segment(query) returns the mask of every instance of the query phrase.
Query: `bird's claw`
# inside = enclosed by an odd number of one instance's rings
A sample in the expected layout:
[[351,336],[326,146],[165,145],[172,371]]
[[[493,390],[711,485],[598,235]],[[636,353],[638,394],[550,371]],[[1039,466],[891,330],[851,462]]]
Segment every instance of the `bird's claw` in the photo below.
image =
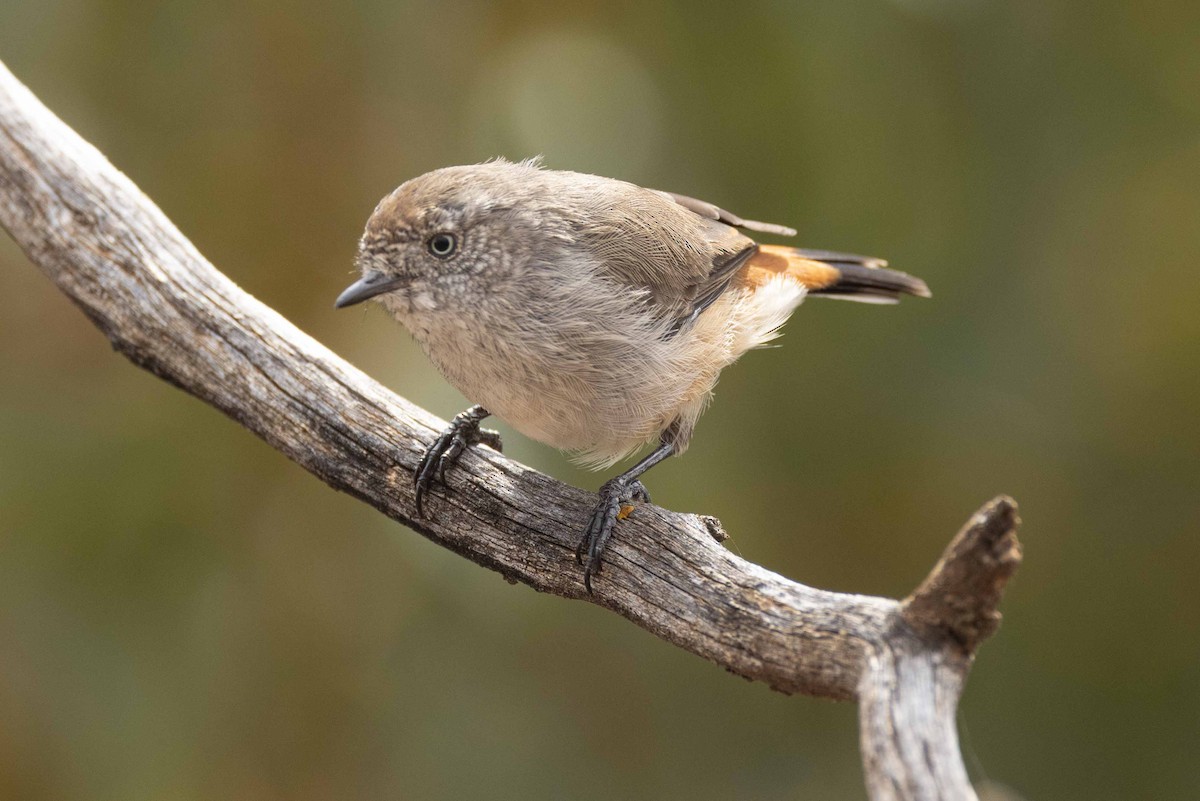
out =
[[594,510],[586,532],[576,549],[576,562],[584,566],[584,583],[588,593],[592,593],[591,576],[601,573],[603,552],[611,536],[617,520],[629,515],[621,513],[623,508],[632,502],[650,503],[650,495],[640,480],[627,481],[619,477],[605,483],[599,490],[600,499]]
[[414,500],[417,517],[424,517],[423,499],[431,488],[435,475],[444,485],[446,469],[454,464],[469,445],[482,443],[500,452],[502,447],[499,431],[480,428],[480,422],[489,414],[479,406],[458,414],[426,451],[414,474]]

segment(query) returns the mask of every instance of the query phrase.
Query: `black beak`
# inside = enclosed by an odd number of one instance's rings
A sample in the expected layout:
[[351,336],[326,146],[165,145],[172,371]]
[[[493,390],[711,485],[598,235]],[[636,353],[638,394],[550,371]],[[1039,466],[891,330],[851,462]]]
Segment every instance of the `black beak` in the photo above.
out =
[[369,270],[362,278],[351,285],[341,293],[335,302],[335,308],[344,308],[361,302],[380,294],[393,290],[407,283],[406,279],[389,276]]

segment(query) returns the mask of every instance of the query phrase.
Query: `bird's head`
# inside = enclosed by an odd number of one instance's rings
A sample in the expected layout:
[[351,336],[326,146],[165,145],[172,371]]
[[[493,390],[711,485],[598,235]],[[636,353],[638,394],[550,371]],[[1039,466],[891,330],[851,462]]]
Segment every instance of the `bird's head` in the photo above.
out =
[[537,168],[504,162],[491,162],[486,164],[440,169],[412,179],[385,197],[372,213],[359,244],[356,262],[362,277],[340,295],[335,304],[339,309],[376,297],[394,314],[403,318],[414,314],[467,311],[500,282],[511,279],[529,257],[529,240],[519,198],[521,176],[512,170],[533,170]]

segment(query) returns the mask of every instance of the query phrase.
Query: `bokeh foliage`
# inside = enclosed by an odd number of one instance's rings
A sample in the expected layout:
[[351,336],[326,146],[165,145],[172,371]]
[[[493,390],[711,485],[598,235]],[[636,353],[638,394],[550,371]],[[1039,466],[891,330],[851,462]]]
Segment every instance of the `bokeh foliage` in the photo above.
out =
[[[0,56],[44,101],[134,178],[218,267],[309,332],[411,399],[448,417],[464,404],[379,309],[333,312],[362,223],[378,198],[403,179],[441,165],[543,153],[550,166],[600,172],[712,200],[751,217],[796,225],[805,245],[876,253],[927,279],[936,297],[890,309],[811,301],[788,326],[780,348],[751,355],[725,375],[690,453],[650,477],[658,503],[721,516],[743,556],[820,587],[894,595],[909,591],[972,509],[998,491],[1021,501],[1028,558],[1005,603],[1006,624],[982,652],[961,708],[970,769],[1033,799],[1184,798],[1200,785],[1194,750],[1200,735],[1200,276],[1200,5],[1190,1],[872,0],[727,4],[391,0],[347,4],[106,0],[6,0],[0,7]],[[854,706],[783,697],[728,676],[599,610],[514,588],[325,487],[216,412],[117,358],[83,317],[3,238],[0,264],[0,798],[27,799],[861,798]],[[510,432],[508,452],[568,480],[595,487],[600,479]]]

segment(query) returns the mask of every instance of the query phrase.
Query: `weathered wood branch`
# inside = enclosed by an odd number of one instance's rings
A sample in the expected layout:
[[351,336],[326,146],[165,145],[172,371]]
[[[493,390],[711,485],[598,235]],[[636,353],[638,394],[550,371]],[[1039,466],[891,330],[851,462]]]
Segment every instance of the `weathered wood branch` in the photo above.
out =
[[572,553],[594,498],[485,449],[471,449],[427,503],[435,517],[422,521],[413,516],[412,470],[442,422],[392,393],[329,351],[217,271],[136,186],[51,113],[0,64],[0,221],[31,259],[132,361],[220,409],[334,488],[350,493],[428,538],[510,579],[562,597],[592,600],[680,647],[782,692],[859,700],[863,754],[871,796],[878,799],[973,799],[959,751],[953,714],[976,648],[996,628],[1001,591],[1020,560],[1015,504],[1003,496],[986,505],[958,536],[924,583],[904,602],[808,588],[732,555],[717,543],[713,522],[645,505],[623,523],[610,547],[594,598],[586,595]]

